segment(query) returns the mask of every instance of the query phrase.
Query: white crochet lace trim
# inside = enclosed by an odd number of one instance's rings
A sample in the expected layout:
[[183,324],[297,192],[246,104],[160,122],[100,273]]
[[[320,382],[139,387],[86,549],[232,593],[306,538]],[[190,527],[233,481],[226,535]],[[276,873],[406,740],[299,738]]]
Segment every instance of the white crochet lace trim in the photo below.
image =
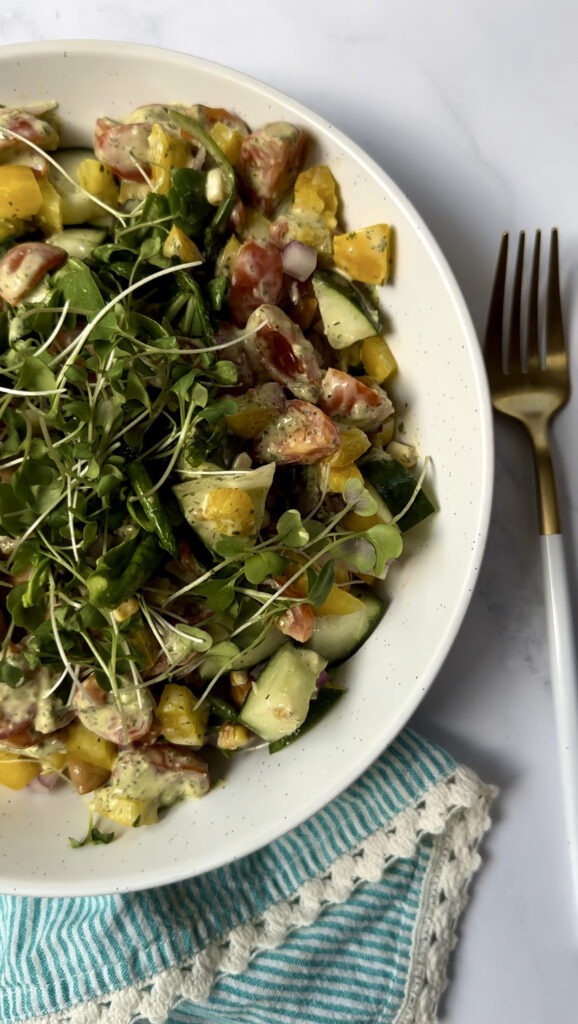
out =
[[291,899],[272,906],[261,918],[233,929],[225,940],[210,944],[188,963],[161,972],[152,979],[59,1013],[30,1019],[30,1024],[131,1024],[143,1018],[153,1024],[165,1024],[171,1010],[182,1001],[205,1002],[218,976],[243,972],[251,959],[263,950],[279,947],[294,930],[312,924],[328,904],[346,901],[361,882],[377,882],[394,859],[411,857],[421,836],[427,834],[437,837],[418,926],[408,993],[397,1024],[436,1024],[438,1002],[447,982],[447,961],[456,941],[456,924],[466,901],[470,882],[481,861],[478,849],[481,838],[490,825],[489,808],[497,790],[483,784],[471,770],[461,765],[450,777],[436,784],[417,806],[406,809],[364,841],[361,847],[336,859],[325,875],[306,881]]

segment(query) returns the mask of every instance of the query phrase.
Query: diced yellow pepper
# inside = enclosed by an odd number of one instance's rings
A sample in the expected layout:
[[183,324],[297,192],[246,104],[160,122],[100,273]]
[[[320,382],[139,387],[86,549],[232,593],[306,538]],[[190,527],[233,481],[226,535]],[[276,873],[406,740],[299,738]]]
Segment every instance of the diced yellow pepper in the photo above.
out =
[[145,200],[150,191],[149,185],[145,182],[138,182],[127,180],[122,180],[120,184],[118,200],[120,206],[130,202],[141,202]]
[[75,721],[68,728],[66,735],[65,744],[68,755],[78,758],[96,766],[111,770],[118,752],[116,745],[110,741],[98,736],[85,727],[80,721]]
[[244,225],[241,233],[242,239],[256,239],[262,241],[269,241],[271,222],[263,213],[255,208],[247,207],[245,213]]
[[343,493],[347,482],[351,479],[356,479],[363,483],[363,477],[358,467],[355,464],[342,467],[330,467],[327,482],[327,491],[334,493]]
[[217,121],[211,129],[210,133],[213,138],[225,156],[233,165],[237,164],[244,136],[239,130],[232,127],[223,122]]
[[58,772],[63,770],[66,764],[67,756],[67,752],[64,750],[58,750],[43,757],[42,758],[41,764],[43,772],[50,771],[54,771]]
[[164,687],[160,699],[157,711],[157,715],[165,739],[173,743],[200,748],[204,743],[209,711],[208,703],[195,707],[198,698],[188,686],[168,682]]
[[179,228],[175,225],[173,225],[163,245],[163,255],[168,258],[175,257],[179,258],[181,262],[203,261],[201,254],[195,243]]
[[323,603],[314,609],[315,616],[340,615],[345,615],[364,610],[364,605],[362,601],[345,589],[334,585]]
[[382,425],[379,431],[372,436],[373,446],[385,448],[391,441],[394,435],[395,429],[395,417],[391,415]]
[[241,245],[238,239],[233,234],[227,242],[219,254],[216,261],[216,274],[230,276],[232,271],[232,268]]
[[274,416],[274,411],[266,406],[254,403],[242,408],[236,413],[232,414],[226,416],[226,424],[229,432],[244,439],[252,439],[258,437],[265,429]]
[[39,185],[42,197],[42,203],[35,220],[44,233],[48,236],[55,233],[61,232],[63,228],[62,205],[61,196],[48,178],[44,178],[39,180]]
[[158,803],[157,799],[149,800],[126,797],[111,793],[105,785],[95,791],[91,804],[91,809],[98,814],[122,826],[129,827],[137,825],[149,825],[158,822]]
[[170,173],[172,169],[186,166],[188,156],[184,141],[165,131],[159,124],[155,123],[152,127],[148,140],[150,150],[151,168],[151,178],[154,191],[160,194],[166,194],[170,187]]
[[354,280],[373,285],[383,284],[389,279],[391,268],[391,242],[392,234],[390,226],[385,224],[377,224],[355,231],[334,236],[333,249],[335,265],[350,276]]
[[78,184],[89,194],[116,208],[119,196],[119,189],[112,172],[106,165],[93,158],[87,158],[78,165],[76,172]]
[[293,206],[295,210],[312,213],[322,218],[329,229],[334,230],[337,224],[336,216],[338,203],[336,182],[329,168],[325,165],[316,165],[301,172],[296,179],[294,190]]
[[357,427],[346,427],[340,429],[340,441],[337,449],[332,456],[323,461],[335,469],[351,466],[366,451],[371,447],[371,443],[365,433]]
[[17,218],[9,220],[2,218],[0,220],[0,242],[12,235],[16,236],[23,233],[26,227],[25,222]]
[[293,240],[301,242],[324,254],[331,254],[333,235],[322,215],[296,209],[292,207],[286,215],[283,215],[278,219],[284,223],[283,240],[285,244]]
[[38,182],[31,168],[21,165],[15,165],[6,164],[0,166],[0,217],[9,219],[18,218],[28,218],[37,214],[42,204],[42,194]]
[[217,531],[227,536],[242,536],[251,533],[255,525],[255,507],[251,495],[245,490],[238,488],[215,488],[208,492],[203,502],[202,513],[202,518],[213,523]]
[[30,760],[7,751],[0,751],[0,784],[14,790],[20,790],[26,786],[39,774],[41,765],[38,762]]
[[383,525],[383,520],[376,515],[366,516],[362,516],[354,512],[349,512],[341,521],[343,526],[348,530],[354,532],[363,532],[373,526],[379,525]]
[[397,363],[389,346],[382,336],[373,336],[365,339],[361,344],[361,360],[366,371],[376,383],[381,384],[397,370]]
[[220,727],[217,737],[217,745],[219,749],[228,750],[235,750],[243,747],[247,745],[253,737],[247,728],[239,723],[224,722]]

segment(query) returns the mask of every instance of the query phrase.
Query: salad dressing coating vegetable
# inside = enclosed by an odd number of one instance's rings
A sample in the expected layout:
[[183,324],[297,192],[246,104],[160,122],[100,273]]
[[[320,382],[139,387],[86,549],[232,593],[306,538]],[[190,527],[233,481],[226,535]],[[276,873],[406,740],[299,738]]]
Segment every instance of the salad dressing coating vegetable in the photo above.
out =
[[[96,814],[123,827],[149,826],[175,801],[206,795],[211,786],[206,754],[210,746],[231,756],[264,744],[279,752],[327,714],[343,691],[332,682],[332,666],[347,659],[376,628],[385,606],[372,587],[402,554],[402,531],[433,512],[413,448],[396,435],[396,405],[385,389],[398,364],[381,332],[381,314],[364,285],[386,280],[391,267],[390,226],[344,228],[338,184],[329,165],[308,163],[309,138],[300,126],[281,122],[249,127],[234,112],[201,104],[150,104],[120,120],[98,117],[91,149],[62,150],[54,105],[0,112],[0,758],[0,787],[72,785]],[[86,836],[71,845],[112,841],[91,819]]]

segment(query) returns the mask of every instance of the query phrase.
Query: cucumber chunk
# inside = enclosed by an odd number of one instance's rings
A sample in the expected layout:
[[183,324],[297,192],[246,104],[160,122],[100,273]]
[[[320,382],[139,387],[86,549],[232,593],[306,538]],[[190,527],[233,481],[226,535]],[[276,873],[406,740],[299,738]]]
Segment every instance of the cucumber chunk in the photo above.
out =
[[324,330],[330,345],[335,349],[343,349],[380,331],[380,318],[377,310],[371,307],[359,289],[345,277],[333,271],[325,270],[317,270],[312,277],[312,286],[317,299]]
[[316,681],[326,664],[326,659],[314,651],[295,646],[288,641],[275,653],[258,678],[247,697],[239,715],[239,721],[268,742],[274,742],[292,733],[303,724],[307,716],[311,699],[316,692]]
[[338,664],[353,655],[375,629],[384,614],[384,602],[372,591],[365,591],[356,595],[363,603],[364,609],[345,615],[318,616],[313,634],[306,647],[317,652],[331,664]]
[[[286,637],[276,626],[271,626],[260,642],[246,649],[241,649],[239,653],[232,658],[228,668],[232,670],[248,669],[271,657],[286,641]],[[201,663],[198,670],[201,678],[205,681],[210,681],[219,669],[221,662],[209,655]],[[238,639],[243,640],[242,632]]]
[[[360,466],[364,478],[371,484],[394,517],[404,509],[414,494],[418,482],[413,474],[399,462],[385,453],[370,452]],[[397,523],[400,530],[404,533],[437,511],[422,487],[416,494],[410,507]]]

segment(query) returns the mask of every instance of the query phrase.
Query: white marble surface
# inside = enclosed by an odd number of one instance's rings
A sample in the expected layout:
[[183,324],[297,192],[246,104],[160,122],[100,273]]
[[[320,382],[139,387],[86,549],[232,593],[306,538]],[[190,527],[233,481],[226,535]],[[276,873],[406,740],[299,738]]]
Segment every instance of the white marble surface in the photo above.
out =
[[[317,110],[369,151],[404,189],[433,230],[454,269],[478,329],[482,331],[498,239],[502,229],[560,226],[567,329],[575,349],[577,340],[578,252],[578,8],[572,0],[407,0],[335,0],[331,1],[222,0],[212,5],[186,0],[52,0],[1,0],[0,44],[44,38],[105,38],[151,43],[212,59],[263,79]],[[444,1024],[573,1024],[578,1018],[578,923],[574,914],[564,842],[544,620],[532,470],[525,440],[513,426],[497,424],[496,490],[489,542],[479,584],[455,646],[413,723],[501,787],[496,823],[485,845],[485,864],[476,881],[452,967],[452,980],[441,1010]],[[564,523],[573,584],[578,576],[578,476],[575,472],[578,397],[555,425]]]

